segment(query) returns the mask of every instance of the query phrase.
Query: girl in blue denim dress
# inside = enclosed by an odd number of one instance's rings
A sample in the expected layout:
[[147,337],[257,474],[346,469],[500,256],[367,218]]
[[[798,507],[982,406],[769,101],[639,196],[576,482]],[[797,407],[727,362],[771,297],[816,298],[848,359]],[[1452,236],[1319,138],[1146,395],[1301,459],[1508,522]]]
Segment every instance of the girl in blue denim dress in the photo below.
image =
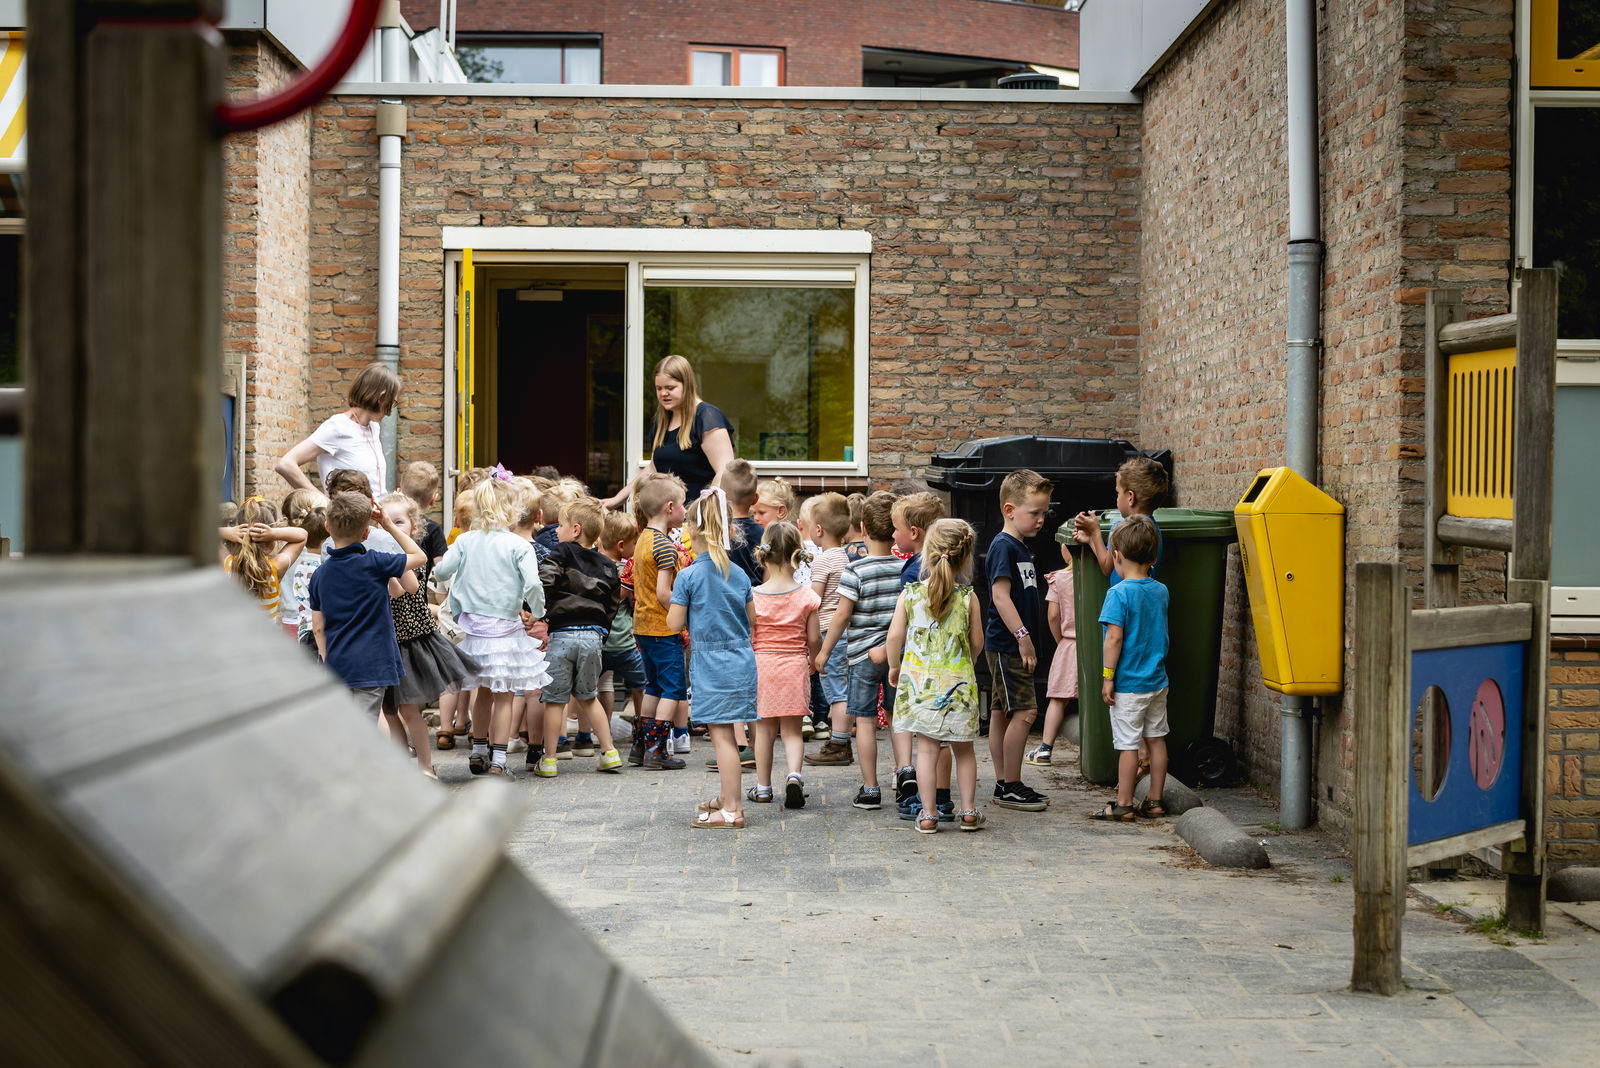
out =
[[666,624],[673,632],[687,627],[690,639],[690,677],[695,722],[708,724],[717,759],[719,794],[698,806],[692,826],[703,829],[742,828],[745,824],[740,786],[741,764],[733,725],[757,720],[757,668],[751,640],[754,610],[750,580],[742,569],[731,566],[728,551],[730,521],[725,497],[719,488],[709,488],[687,509],[683,532],[696,554],[694,562],[677,574]]

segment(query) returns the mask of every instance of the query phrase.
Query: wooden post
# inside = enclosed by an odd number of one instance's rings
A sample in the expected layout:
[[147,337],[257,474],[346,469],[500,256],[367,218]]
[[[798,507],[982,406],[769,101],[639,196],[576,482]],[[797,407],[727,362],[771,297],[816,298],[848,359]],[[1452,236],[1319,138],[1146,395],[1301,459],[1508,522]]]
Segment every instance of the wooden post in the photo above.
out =
[[1426,455],[1424,537],[1425,565],[1425,603],[1428,608],[1453,607],[1459,603],[1459,569],[1464,560],[1464,551],[1459,545],[1449,545],[1440,540],[1437,524],[1446,511],[1448,466],[1448,356],[1440,350],[1439,335],[1442,328],[1463,318],[1462,300],[1458,290],[1428,290],[1426,308]]
[[1355,689],[1354,952],[1351,981],[1352,990],[1392,995],[1401,990],[1401,928],[1406,890],[1407,749],[1409,688],[1408,595],[1400,565],[1363,562],[1356,565]]
[[221,17],[221,0],[31,0],[29,5],[30,211],[27,275],[27,449],[25,477],[30,553],[106,553],[183,556],[203,565],[214,553],[219,453],[215,428],[220,387],[220,149],[210,122],[222,85],[223,50],[196,25]]

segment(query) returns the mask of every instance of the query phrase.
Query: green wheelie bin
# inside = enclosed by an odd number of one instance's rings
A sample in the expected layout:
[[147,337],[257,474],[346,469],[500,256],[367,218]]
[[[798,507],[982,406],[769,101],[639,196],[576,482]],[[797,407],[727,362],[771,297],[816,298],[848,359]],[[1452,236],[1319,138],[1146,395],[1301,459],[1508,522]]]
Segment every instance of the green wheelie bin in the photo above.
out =
[[[1189,745],[1213,733],[1226,583],[1228,545],[1237,539],[1232,511],[1161,508],[1153,514],[1162,535],[1162,551],[1156,578],[1167,587],[1170,595],[1168,674],[1169,756],[1176,762]],[[1083,546],[1075,552],[1073,564],[1079,681],[1080,769],[1085,779],[1102,785],[1116,782],[1118,756],[1113,747],[1108,708],[1101,698],[1103,640],[1098,617],[1109,585],[1092,552]],[[1072,542],[1071,521],[1058,528],[1057,541]],[[1101,514],[1101,531],[1108,531],[1117,513],[1110,511]]]

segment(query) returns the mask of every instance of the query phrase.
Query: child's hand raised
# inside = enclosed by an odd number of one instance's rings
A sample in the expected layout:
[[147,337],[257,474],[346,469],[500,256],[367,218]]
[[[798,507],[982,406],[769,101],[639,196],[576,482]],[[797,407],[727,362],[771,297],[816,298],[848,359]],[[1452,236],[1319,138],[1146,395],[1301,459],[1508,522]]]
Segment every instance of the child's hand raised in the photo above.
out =
[[247,525],[244,529],[250,540],[257,542],[269,542],[274,540],[271,526],[265,523],[256,522]]
[[1075,541],[1085,544],[1090,543],[1099,531],[1099,521],[1097,516],[1091,512],[1084,511],[1077,514],[1073,520],[1073,536]]

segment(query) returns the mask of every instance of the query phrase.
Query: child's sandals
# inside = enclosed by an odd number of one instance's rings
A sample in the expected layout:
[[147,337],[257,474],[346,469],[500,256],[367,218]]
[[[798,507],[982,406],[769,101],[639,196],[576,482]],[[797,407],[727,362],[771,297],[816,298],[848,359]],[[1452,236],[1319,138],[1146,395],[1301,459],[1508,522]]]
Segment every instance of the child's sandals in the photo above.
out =
[[932,834],[937,833],[939,826],[937,810],[920,809],[916,818],[916,829],[923,834]]
[[1161,818],[1168,816],[1169,812],[1162,799],[1146,799],[1136,810],[1139,817],[1150,819]]
[[454,733],[448,730],[441,729],[436,732],[435,739],[435,748],[438,750],[453,750],[456,746]]
[[745,825],[744,814],[725,809],[719,809],[715,811],[701,811],[692,822],[692,826],[698,829],[742,829]]
[[696,804],[696,813],[706,813],[718,811],[722,808],[722,800],[719,796]]
[[986,821],[985,817],[976,810],[968,809],[956,813],[956,820],[959,831],[978,831]]
[[748,789],[746,796],[747,800],[757,803],[772,803],[774,799],[774,791],[771,786],[763,787],[757,785]]
[[1093,820],[1120,822],[1134,822],[1138,817],[1137,809],[1133,806],[1124,806],[1112,801],[1108,801],[1103,808],[1090,814]]

